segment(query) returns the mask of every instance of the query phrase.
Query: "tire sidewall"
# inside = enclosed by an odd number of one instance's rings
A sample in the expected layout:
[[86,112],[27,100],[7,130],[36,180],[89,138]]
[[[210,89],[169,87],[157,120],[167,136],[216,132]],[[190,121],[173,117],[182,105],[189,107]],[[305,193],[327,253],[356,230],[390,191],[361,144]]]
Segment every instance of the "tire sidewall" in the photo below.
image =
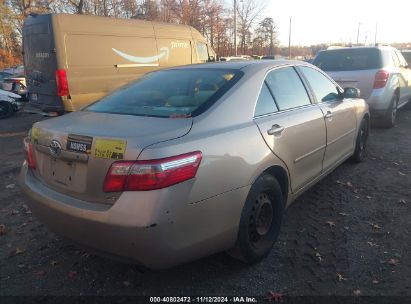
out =
[[[237,242],[237,246],[243,259],[247,262],[252,263],[259,261],[268,255],[278,236],[280,230],[284,208],[283,198],[281,189],[276,179],[272,176],[266,173],[263,173],[252,186],[249,193],[241,215],[239,231]],[[254,247],[250,240],[249,233],[249,219],[253,205],[258,195],[263,192],[267,193],[270,199],[273,210],[273,222],[263,246],[259,248]]]

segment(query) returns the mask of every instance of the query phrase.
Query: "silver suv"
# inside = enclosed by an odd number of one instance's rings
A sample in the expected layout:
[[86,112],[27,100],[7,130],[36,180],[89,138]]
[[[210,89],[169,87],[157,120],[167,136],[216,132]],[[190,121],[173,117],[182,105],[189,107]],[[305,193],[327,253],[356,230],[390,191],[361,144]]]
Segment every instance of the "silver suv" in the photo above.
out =
[[355,87],[360,89],[362,98],[366,100],[369,105],[372,117],[386,127],[391,127],[395,124],[397,109],[407,104],[411,98],[411,70],[400,51],[392,47],[386,46],[377,46],[373,47],[353,47],[321,51],[314,60],[313,64],[325,71],[338,83],[343,87]]

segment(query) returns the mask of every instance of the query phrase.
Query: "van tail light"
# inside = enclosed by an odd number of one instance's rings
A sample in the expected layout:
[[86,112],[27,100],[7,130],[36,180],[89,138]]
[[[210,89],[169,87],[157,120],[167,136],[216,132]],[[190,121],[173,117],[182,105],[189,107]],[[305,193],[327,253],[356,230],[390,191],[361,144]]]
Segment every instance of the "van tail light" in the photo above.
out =
[[375,76],[373,88],[374,89],[384,88],[386,85],[390,75],[389,71],[381,70],[377,72]]
[[202,158],[202,153],[199,151],[161,159],[136,161],[119,161],[112,164],[106,176],[103,188],[104,192],[133,191],[143,191],[159,189],[171,186],[193,178],[195,177]]
[[27,162],[29,167],[34,170],[36,169],[36,165],[34,155],[33,149],[33,145],[31,141],[30,137],[27,137],[23,140],[26,159]]
[[64,69],[58,69],[60,70],[56,70],[56,76],[57,92],[58,96],[68,96],[69,94],[69,90],[66,72]]

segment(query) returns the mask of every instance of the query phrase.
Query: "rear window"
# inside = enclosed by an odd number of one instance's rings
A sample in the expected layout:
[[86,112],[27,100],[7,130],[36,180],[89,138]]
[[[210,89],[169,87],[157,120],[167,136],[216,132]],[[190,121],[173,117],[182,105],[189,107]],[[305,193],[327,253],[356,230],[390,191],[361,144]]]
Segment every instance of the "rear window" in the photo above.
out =
[[133,83],[116,91],[90,106],[85,109],[87,111],[157,117],[184,117],[195,116],[205,111],[229,89],[241,77],[243,73],[237,70],[213,69],[177,69],[171,70],[154,72],[147,75]]
[[313,64],[325,71],[354,71],[359,70],[378,69],[382,67],[381,53],[378,49],[372,48],[366,48],[362,49],[341,49],[337,50],[327,51],[320,52],[316,58],[314,59]]

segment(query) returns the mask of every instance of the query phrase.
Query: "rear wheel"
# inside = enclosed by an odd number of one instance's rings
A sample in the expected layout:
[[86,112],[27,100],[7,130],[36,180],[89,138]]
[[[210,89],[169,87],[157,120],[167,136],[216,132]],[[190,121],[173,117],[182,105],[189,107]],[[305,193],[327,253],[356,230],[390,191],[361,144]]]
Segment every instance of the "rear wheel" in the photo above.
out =
[[361,123],[359,131],[357,136],[355,150],[353,155],[351,159],[355,162],[363,162],[366,156],[367,139],[368,141],[369,130],[368,119],[364,118]]
[[392,99],[390,103],[390,106],[386,113],[384,117],[383,116],[382,126],[388,128],[392,128],[395,124],[396,119],[397,115],[398,103],[398,96],[399,95],[395,94]]
[[259,261],[268,255],[278,236],[280,230],[283,213],[283,198],[280,186],[276,179],[270,175],[264,172],[256,181],[251,188],[242,211],[238,236],[236,247],[229,252],[233,257],[240,259],[248,263],[254,263]]
[[9,102],[5,101],[0,101],[0,119],[6,118],[10,117],[13,113],[13,109],[12,105]]

